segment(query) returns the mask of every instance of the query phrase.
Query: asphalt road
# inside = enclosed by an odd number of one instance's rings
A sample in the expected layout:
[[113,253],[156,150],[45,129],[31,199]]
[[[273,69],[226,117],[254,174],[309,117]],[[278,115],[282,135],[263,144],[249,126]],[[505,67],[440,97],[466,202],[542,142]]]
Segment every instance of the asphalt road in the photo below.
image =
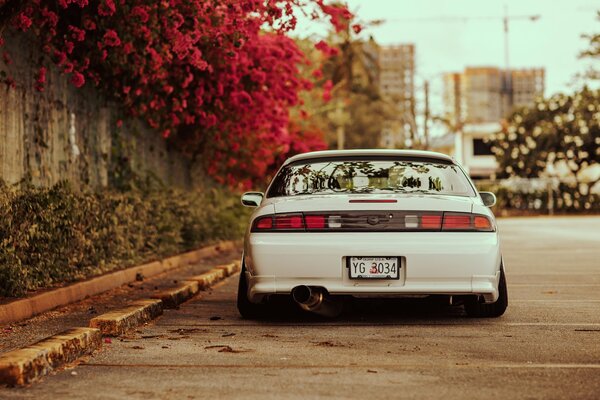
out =
[[500,221],[510,300],[508,312],[500,319],[478,320],[466,318],[461,308],[441,306],[423,301],[370,301],[357,303],[351,312],[333,321],[293,315],[270,321],[246,321],[239,318],[235,307],[236,277],[174,310],[126,338],[115,339],[98,354],[76,367],[58,373],[28,388],[0,390],[0,398],[65,399],[69,398],[108,399],[151,399],[236,398],[252,399],[309,398],[407,398],[596,399],[600,398],[600,217],[507,218]]

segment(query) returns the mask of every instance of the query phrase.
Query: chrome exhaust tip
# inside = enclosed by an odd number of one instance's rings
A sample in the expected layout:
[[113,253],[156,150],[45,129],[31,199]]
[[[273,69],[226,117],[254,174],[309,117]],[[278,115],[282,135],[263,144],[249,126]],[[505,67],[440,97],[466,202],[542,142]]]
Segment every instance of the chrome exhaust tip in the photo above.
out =
[[293,287],[291,294],[293,299],[303,310],[327,317],[336,317],[341,314],[343,305],[341,301],[338,299],[330,297],[325,289],[321,287],[312,287],[304,285]]

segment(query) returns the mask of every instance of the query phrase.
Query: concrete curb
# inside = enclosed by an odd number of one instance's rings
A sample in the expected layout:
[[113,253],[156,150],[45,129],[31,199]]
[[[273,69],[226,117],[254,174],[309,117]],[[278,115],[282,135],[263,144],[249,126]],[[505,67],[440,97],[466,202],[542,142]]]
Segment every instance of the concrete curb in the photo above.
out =
[[182,303],[186,301],[192,297],[199,292],[199,283],[196,281],[183,281],[184,284],[174,289],[166,290],[162,292],[152,295],[151,298],[161,300],[164,308],[170,309],[178,307]]
[[215,267],[224,271],[226,277],[228,277],[240,271],[241,269],[239,260],[228,264]]
[[108,312],[90,320],[90,328],[98,328],[102,335],[111,336],[117,336],[124,333],[163,314],[163,305],[161,300],[155,299],[147,299],[145,300],[138,300],[123,308]]
[[145,277],[151,277],[188,264],[197,262],[202,259],[219,254],[219,252],[233,250],[237,243],[233,241],[228,241],[172,257],[114,272],[54,290],[49,291],[0,306],[0,325],[22,320],[29,318],[37,314],[84,299],[84,298],[104,292],[134,281],[140,274]]
[[192,297],[199,292],[201,288],[206,289],[221,280],[238,272],[240,268],[239,262],[232,263],[218,266],[207,272],[187,280],[178,288],[163,291],[152,299],[146,299],[134,301],[127,306],[98,316],[90,320],[90,328],[75,328],[43,340],[33,345],[0,355],[0,383],[12,386],[28,384],[47,374],[54,369],[77,360],[81,356],[89,354],[101,347],[102,335],[109,336],[117,336],[137,327],[163,314],[163,308],[174,308]]
[[233,262],[228,264],[217,266],[209,271],[194,277],[189,278],[184,281],[182,285],[174,289],[169,289],[151,296],[154,299],[160,299],[163,303],[164,308],[176,308],[182,303],[190,299],[202,289],[207,289],[215,283],[234,274],[240,270],[240,266],[239,262]]
[[59,366],[72,362],[84,355],[90,354],[101,346],[101,334],[98,329],[86,328],[74,328],[57,335],[48,338],[27,347],[0,355],[0,383],[11,386],[28,384],[40,378]]
[[222,269],[215,269],[187,279],[198,282],[200,289],[207,289],[215,283],[221,280],[225,277],[225,273]]

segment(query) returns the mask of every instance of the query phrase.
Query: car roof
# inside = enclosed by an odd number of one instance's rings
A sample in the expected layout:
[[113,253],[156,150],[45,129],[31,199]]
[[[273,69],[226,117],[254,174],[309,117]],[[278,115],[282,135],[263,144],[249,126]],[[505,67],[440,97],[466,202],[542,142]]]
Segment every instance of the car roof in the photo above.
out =
[[401,157],[422,158],[426,158],[434,160],[440,160],[453,163],[454,162],[453,158],[445,154],[436,152],[420,150],[408,150],[386,149],[354,149],[352,150],[332,150],[318,151],[299,154],[287,159],[284,165],[304,160],[352,157]]

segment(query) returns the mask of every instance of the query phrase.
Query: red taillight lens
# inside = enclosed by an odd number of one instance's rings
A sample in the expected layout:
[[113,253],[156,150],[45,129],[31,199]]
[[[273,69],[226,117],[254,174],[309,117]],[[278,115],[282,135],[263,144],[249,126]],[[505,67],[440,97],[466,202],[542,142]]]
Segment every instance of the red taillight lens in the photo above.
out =
[[285,214],[281,215],[271,215],[259,217],[254,221],[252,229],[253,232],[264,231],[279,231],[277,230],[288,231],[292,230],[304,231],[305,226],[302,214]]
[[[444,231],[467,232],[494,232],[496,228],[492,219],[484,215],[456,212],[412,211],[408,213],[400,212],[383,216],[376,214],[343,215],[313,214],[304,215],[299,213],[264,215],[255,219],[252,226],[251,232],[316,232],[339,231],[359,232],[382,231],[396,232],[407,231]],[[365,223],[365,216],[369,217]],[[368,219],[374,217],[373,222]]]
[[495,229],[491,221],[487,216],[474,214],[458,213],[444,213],[443,222],[443,230],[470,231],[476,231],[493,232]]
[[421,218],[421,228],[424,229],[440,229],[442,224],[442,216],[440,215],[422,215]]
[[259,217],[254,223],[253,231],[258,230],[271,230],[273,227],[273,219],[270,215],[266,217]]
[[275,230],[289,230],[304,229],[304,225],[303,216],[300,214],[296,214],[292,215],[275,215]]
[[462,214],[451,214],[445,213],[443,220],[443,230],[467,230],[472,228],[471,221],[471,214],[460,215]]
[[326,216],[322,215],[306,215],[305,218],[306,228],[309,229],[323,229],[327,227],[326,222]]
[[474,219],[474,225],[477,230],[488,231],[493,231],[493,227],[491,222],[487,217],[483,216],[475,216]]

